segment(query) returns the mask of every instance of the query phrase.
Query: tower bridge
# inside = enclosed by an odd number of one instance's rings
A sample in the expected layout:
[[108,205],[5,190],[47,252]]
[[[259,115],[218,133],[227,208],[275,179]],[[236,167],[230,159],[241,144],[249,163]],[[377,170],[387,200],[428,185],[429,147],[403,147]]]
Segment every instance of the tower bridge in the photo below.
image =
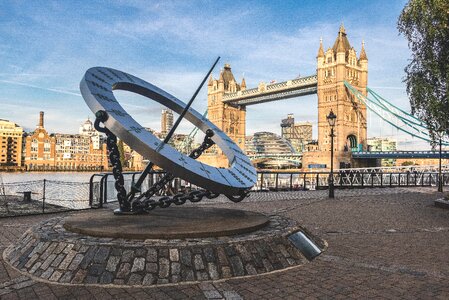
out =
[[262,83],[256,88],[243,90],[231,93],[227,93],[223,95],[223,103],[233,106],[245,106],[280,100],[303,96],[317,93],[317,75],[312,75],[282,82],[269,84]]
[[[316,74],[275,83],[268,84],[261,82],[258,87],[247,89],[245,78],[238,84],[229,64],[225,64],[217,79],[210,76],[208,84],[208,118],[238,144],[240,148],[245,149],[246,117],[246,106],[313,94],[317,94],[318,118],[318,150],[308,152],[295,156],[295,160],[302,159],[302,166],[325,164],[329,167],[331,150],[330,129],[326,117],[332,110],[337,116],[335,126],[334,149],[334,169],[344,166],[359,167],[375,166],[379,158],[391,158],[393,154],[386,153],[369,154],[367,144],[367,107],[388,123],[398,129],[425,140],[430,140],[428,134],[424,132],[424,124],[419,120],[388,102],[367,87],[368,77],[368,60],[363,41],[359,55],[348,40],[345,28],[341,25],[333,45],[325,51],[321,39],[316,58],[317,65]],[[208,164],[218,166],[227,166],[228,162],[226,157],[216,146],[202,156],[202,161]],[[412,152],[394,153],[398,157],[414,157]],[[368,101],[368,92],[374,97],[374,101]],[[435,153],[431,153],[425,157],[435,157]],[[408,127],[410,131],[403,129]]]

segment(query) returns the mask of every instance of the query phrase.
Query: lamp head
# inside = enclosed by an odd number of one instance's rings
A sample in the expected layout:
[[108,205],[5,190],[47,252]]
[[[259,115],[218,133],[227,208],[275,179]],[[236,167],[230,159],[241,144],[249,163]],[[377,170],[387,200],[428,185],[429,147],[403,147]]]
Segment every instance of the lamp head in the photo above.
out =
[[336,120],[337,116],[334,114],[332,110],[331,110],[329,114],[329,115],[326,116],[328,122],[331,127],[334,127],[335,125]]

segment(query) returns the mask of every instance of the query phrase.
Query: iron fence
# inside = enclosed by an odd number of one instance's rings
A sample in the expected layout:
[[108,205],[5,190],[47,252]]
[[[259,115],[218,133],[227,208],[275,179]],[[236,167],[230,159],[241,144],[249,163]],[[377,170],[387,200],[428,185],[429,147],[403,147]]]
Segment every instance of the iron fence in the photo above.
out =
[[[353,188],[388,187],[436,186],[438,182],[438,172],[417,171],[397,172],[361,171],[349,169],[347,170],[340,170],[334,173],[334,185],[336,189]],[[257,173],[258,177],[256,183],[251,192],[278,191],[293,191],[310,190],[327,189],[329,180],[330,172],[271,172],[266,171]],[[103,174],[94,174],[90,180],[90,184],[89,203],[91,207],[101,207],[106,202],[116,201],[116,193],[112,173],[105,173]],[[173,195],[190,191],[199,187],[175,177],[159,195]],[[141,188],[142,191],[146,191],[150,187],[166,173],[155,171],[148,175]],[[125,189],[129,191],[139,172],[124,173]],[[449,185],[449,172],[443,172],[442,177],[443,185]]]
[[89,183],[77,182],[71,182],[48,180],[44,179],[43,180],[3,183],[0,184],[0,217],[5,216],[14,216],[47,213],[74,210],[85,209],[90,207],[88,199],[90,190]]

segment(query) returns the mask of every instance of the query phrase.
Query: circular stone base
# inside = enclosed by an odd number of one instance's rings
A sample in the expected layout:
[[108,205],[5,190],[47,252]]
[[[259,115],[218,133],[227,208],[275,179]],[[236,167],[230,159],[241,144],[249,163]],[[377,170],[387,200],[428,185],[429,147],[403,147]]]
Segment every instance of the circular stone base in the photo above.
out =
[[[164,238],[132,239],[88,236],[67,230],[65,223],[71,220],[74,225],[80,217],[74,216],[66,219],[59,217],[47,220],[29,229],[17,242],[6,249],[3,256],[6,262],[23,273],[33,276],[37,280],[48,282],[68,284],[97,285],[112,284],[120,286],[145,286],[149,285],[212,280],[261,274],[305,264],[307,260],[287,237],[299,231],[306,233],[322,250],[326,247],[324,242],[306,232],[292,220],[280,216],[270,215],[268,224],[254,231],[232,235],[201,238]],[[103,215],[102,211],[87,212],[85,217],[95,215]],[[124,216],[115,216],[110,212],[105,212],[114,220],[119,220]],[[90,222],[92,227],[101,228],[103,223]],[[209,223],[200,227],[206,228],[212,224]],[[128,232],[128,228],[121,228],[124,233]],[[227,225],[234,223],[222,221]],[[151,219],[152,215],[146,216]]]
[[115,215],[110,211],[91,211],[87,213],[79,214],[66,218],[64,225],[65,229],[74,232],[90,236],[131,239],[164,239],[187,238],[213,237],[240,234],[254,231],[267,225],[269,221],[265,215],[259,213],[241,210],[218,208],[194,207],[174,207],[169,209],[156,209],[148,214],[130,215]]

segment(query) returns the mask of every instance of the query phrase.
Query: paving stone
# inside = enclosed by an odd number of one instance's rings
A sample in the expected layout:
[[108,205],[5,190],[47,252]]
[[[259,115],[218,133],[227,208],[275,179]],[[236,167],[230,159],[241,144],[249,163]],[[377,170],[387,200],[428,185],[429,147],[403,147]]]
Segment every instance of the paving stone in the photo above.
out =
[[63,273],[57,270],[55,270],[49,278],[50,281],[57,281],[61,278],[62,274]]
[[65,257],[65,254],[61,253],[62,254],[58,254],[51,264],[51,266],[57,268],[62,261]]
[[232,271],[235,276],[242,276],[245,274],[243,264],[239,256],[233,256],[229,258],[231,265]]
[[105,271],[107,272],[103,272],[100,277],[99,282],[103,284],[107,284],[112,283],[114,277],[113,273],[109,272]]
[[122,263],[120,266],[116,276],[118,278],[123,278],[127,277],[131,270],[131,266],[130,263]]
[[178,249],[170,249],[169,251],[170,261],[174,261],[175,262],[179,261],[179,253]]
[[187,249],[181,249],[180,254],[181,263],[187,266],[192,266],[192,256],[191,252]]
[[93,259],[93,262],[96,263],[103,263],[108,259],[109,251],[110,253],[110,248],[108,247],[99,247]]
[[206,262],[214,262],[216,261],[216,257],[213,248],[209,247],[207,247],[203,249],[203,251]]
[[77,269],[80,265],[84,258],[84,255],[80,253],[79,253],[75,255],[75,256],[71,262],[67,269],[72,271]]
[[68,271],[66,272],[64,272],[64,273],[60,279],[59,280],[60,283],[67,283],[71,282],[73,274],[72,272]]
[[229,267],[223,267],[222,266],[221,271],[223,278],[231,278],[232,276],[231,268]]
[[145,258],[141,257],[138,257],[134,259],[133,265],[131,271],[132,272],[139,272],[144,270],[145,268]]
[[93,246],[89,247],[89,248],[84,256],[82,261],[79,266],[83,269],[85,269],[88,267],[92,260],[96,252],[97,247]]
[[194,259],[194,266],[196,270],[201,270],[205,268],[203,261],[203,260],[200,254],[195,254]]
[[131,275],[128,281],[128,284],[133,285],[138,285],[142,284],[142,275],[136,274],[131,274]]
[[142,248],[139,248],[135,250],[135,256],[138,257],[146,257],[147,253],[147,250]]
[[120,261],[120,257],[116,256],[110,256],[107,263],[106,268],[106,270],[111,272],[115,272]]
[[153,248],[149,248],[148,250],[147,257],[147,261],[150,262],[155,262],[159,261],[157,259],[157,250]]
[[128,262],[128,263],[133,261],[135,254],[134,256],[134,251],[132,250],[126,250],[124,251],[123,252],[123,256],[122,254],[121,261],[124,262]]
[[181,264],[177,262],[172,262],[171,265],[171,274],[175,275],[179,275],[181,270]]
[[226,265],[230,264],[228,262],[227,256],[223,247],[218,247],[217,250],[218,257],[220,265]]
[[148,273],[144,276],[143,281],[143,285],[152,285],[156,280],[153,274],[148,274]]
[[210,263],[210,261],[207,265],[208,272],[210,277],[212,280],[216,280],[220,278],[217,266],[213,263]]
[[170,268],[170,264],[169,260],[165,258],[161,258],[159,261],[159,273],[158,273],[160,278],[166,278],[169,276]]
[[147,263],[145,268],[147,272],[153,273],[157,273],[158,271],[158,264],[156,263]]
[[88,270],[88,274],[91,275],[95,276],[99,276],[105,271],[105,267],[104,264],[94,264],[90,266]]

